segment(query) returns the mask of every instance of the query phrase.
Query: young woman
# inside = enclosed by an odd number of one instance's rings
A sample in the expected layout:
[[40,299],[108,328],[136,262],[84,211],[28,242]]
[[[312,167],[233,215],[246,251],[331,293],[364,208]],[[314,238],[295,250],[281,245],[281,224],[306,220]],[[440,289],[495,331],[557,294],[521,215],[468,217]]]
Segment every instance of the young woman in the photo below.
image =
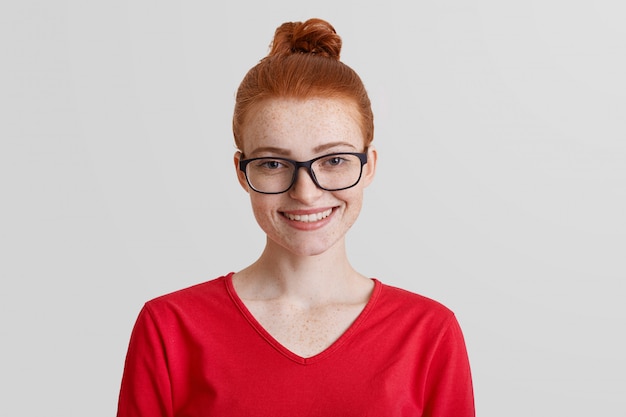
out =
[[374,179],[378,154],[373,146],[373,118],[369,99],[358,74],[340,61],[341,39],[330,24],[318,19],[285,24],[277,28],[270,54],[248,72],[238,90],[232,128],[238,149],[233,161],[240,184],[249,195],[255,218],[267,237],[265,250],[248,268],[148,301],[140,313],[131,336],[119,398],[118,417],[142,416],[317,417],[474,416],[472,381],[463,336],[453,312],[437,302],[361,274],[352,267],[346,255],[345,236],[359,215],[365,189]]

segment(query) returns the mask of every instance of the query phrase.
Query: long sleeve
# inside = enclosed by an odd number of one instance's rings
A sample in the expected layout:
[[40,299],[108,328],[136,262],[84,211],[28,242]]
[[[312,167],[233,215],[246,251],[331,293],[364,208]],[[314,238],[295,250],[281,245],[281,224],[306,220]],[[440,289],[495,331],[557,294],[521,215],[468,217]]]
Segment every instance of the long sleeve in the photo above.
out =
[[233,417],[296,416],[475,417],[469,363],[462,333],[453,312],[432,300],[376,282],[376,287],[368,304],[348,330],[324,352],[309,358],[299,357],[278,342],[255,320],[235,293],[229,275],[148,301],[138,316],[130,338],[120,393],[117,417],[229,416]]
[[424,413],[424,417],[475,417],[475,409],[472,380],[469,362],[464,339],[461,329],[454,315],[448,324],[447,328],[441,335],[429,366],[425,395],[426,401]]
[[117,417],[169,417],[173,416],[170,380],[162,336],[147,306],[143,307],[137,319],[132,332],[126,358],[119,397]]

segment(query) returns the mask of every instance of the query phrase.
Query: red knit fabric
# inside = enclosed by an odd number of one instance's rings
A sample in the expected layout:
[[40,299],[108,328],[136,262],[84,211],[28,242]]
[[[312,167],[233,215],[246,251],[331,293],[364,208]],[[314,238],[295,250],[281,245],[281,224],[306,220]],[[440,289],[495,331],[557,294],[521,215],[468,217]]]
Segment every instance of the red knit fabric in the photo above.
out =
[[231,279],[231,274],[151,300],[141,310],[131,336],[119,398],[118,417],[155,417],[159,416],[298,417],[312,416],[329,417],[393,417],[398,416],[471,417],[475,415],[471,376],[463,335],[454,314],[441,304],[416,294],[383,284],[377,280],[370,301],[351,327],[330,347],[316,356],[303,358],[287,350],[259,325],[235,293]]

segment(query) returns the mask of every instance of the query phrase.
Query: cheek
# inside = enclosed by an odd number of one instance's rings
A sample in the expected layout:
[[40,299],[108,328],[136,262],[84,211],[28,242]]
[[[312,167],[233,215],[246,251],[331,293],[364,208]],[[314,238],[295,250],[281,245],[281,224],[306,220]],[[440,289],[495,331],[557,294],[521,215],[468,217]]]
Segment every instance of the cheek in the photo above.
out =
[[350,227],[356,220],[359,215],[362,208],[363,200],[363,190],[361,187],[357,188],[356,187],[348,190],[345,190],[341,196],[336,196],[346,202],[345,215],[346,221],[349,222]]
[[250,195],[250,200],[253,213],[258,224],[265,230],[264,226],[269,223],[271,217],[275,212],[271,197],[266,195],[261,195],[252,191]]

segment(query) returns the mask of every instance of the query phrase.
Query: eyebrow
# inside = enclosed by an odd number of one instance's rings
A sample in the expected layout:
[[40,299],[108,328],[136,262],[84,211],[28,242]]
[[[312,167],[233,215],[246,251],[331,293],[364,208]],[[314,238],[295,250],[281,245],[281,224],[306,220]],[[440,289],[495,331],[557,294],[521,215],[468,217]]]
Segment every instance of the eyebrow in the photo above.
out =
[[[264,147],[260,147],[253,150],[250,154],[251,156],[257,154],[265,153],[272,154],[287,156],[291,155],[291,150],[284,148],[268,146]],[[332,142],[323,144],[313,148],[313,153],[319,153],[331,149],[338,147],[346,146],[356,150],[356,148],[351,143],[339,141],[337,142]]]

